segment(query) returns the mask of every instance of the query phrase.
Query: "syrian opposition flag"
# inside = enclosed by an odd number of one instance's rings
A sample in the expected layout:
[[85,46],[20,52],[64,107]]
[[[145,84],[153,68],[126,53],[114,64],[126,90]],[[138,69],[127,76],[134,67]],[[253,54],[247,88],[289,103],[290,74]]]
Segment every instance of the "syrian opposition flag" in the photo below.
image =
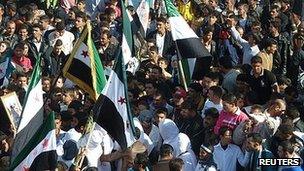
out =
[[20,171],[39,170],[55,170],[57,165],[56,143],[55,124],[55,119],[54,114],[52,111],[47,117],[45,121],[39,128],[35,133],[33,137],[29,140],[27,144],[11,163],[10,170]]
[[96,100],[100,94],[106,82],[106,79],[104,73],[103,67],[99,57],[98,52],[95,46],[91,36],[91,26],[88,24],[85,28],[73,49],[70,56],[63,69],[63,75],[72,81],[91,96],[92,99]]
[[131,13],[127,12],[125,6],[123,2],[121,2],[122,15],[123,25],[123,29],[122,42],[121,44],[123,56],[124,60],[123,60],[125,65],[127,65],[127,71],[134,73],[138,70],[139,66],[139,60],[133,55],[134,53],[134,48],[133,35],[131,27],[131,23],[133,23],[133,17],[129,14]]
[[[17,134],[15,138],[14,143],[12,154],[12,162],[14,159],[21,151],[33,136],[40,126],[42,125],[43,121],[43,105],[44,103],[43,98],[43,94],[41,78],[41,74],[42,74],[40,65],[36,65],[31,76],[31,78],[28,89],[26,93],[24,102],[21,114],[21,116],[17,129]],[[40,64],[41,57],[39,57],[38,60],[37,64]]]
[[[126,64],[130,61],[130,54],[132,45],[131,28],[128,16],[123,1],[121,1],[123,20],[123,37],[121,47],[116,58],[114,67],[110,74],[107,84],[106,84],[93,109],[97,124],[98,124],[108,132],[108,134],[115,139],[123,150],[129,147],[135,142],[134,134],[135,132],[132,115],[131,115],[127,92]],[[129,60],[126,62],[123,60]]]
[[123,150],[125,149],[133,144],[135,140],[134,135],[132,131],[133,121],[130,111],[130,108],[128,103],[127,88],[126,76],[124,68],[125,68],[121,54],[116,60],[116,63],[111,73],[107,83],[102,92],[94,106],[93,111],[96,118],[95,120],[97,124],[98,124],[108,132],[108,134],[116,140]]
[[149,23],[149,12],[150,14],[149,0],[141,0],[141,1],[137,9],[133,19],[137,26],[140,33],[144,38],[146,37],[146,33]]
[[208,51],[204,46],[198,37],[195,33],[190,27],[185,20],[180,14],[177,9],[172,3],[171,0],[165,0],[165,4],[169,18],[170,26],[173,39],[176,43],[178,54],[178,58],[182,59],[183,69],[186,79],[194,79],[202,74],[202,69],[210,68],[211,62],[211,55]]

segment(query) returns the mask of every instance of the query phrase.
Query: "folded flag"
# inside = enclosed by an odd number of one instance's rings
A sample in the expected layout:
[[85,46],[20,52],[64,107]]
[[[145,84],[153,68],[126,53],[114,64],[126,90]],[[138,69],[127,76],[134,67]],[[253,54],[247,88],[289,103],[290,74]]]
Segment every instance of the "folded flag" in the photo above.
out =
[[[36,65],[34,68],[29,85],[28,89],[26,93],[21,114],[21,117],[19,123],[17,127],[17,133],[15,138],[14,143],[11,160],[14,161],[16,156],[23,150],[25,146],[33,136],[40,126],[42,125],[43,121],[43,103],[44,105],[43,96],[42,83],[41,78],[41,74],[42,74],[40,65]],[[37,63],[35,64],[40,64],[41,57],[39,57]]]
[[67,62],[63,69],[63,75],[69,79],[85,91],[96,101],[101,92],[106,82],[106,79],[104,73],[103,67],[97,50],[92,39],[91,34],[91,27],[88,23],[75,45]]
[[31,170],[55,170],[57,165],[56,142],[55,123],[55,119],[54,112],[51,112],[47,117],[44,123],[39,128],[34,135],[22,150],[11,164],[10,170],[20,171],[26,170],[24,171]]
[[183,70],[185,74],[186,79],[190,80],[191,78],[194,79],[202,74],[204,70],[210,68],[211,62],[211,55],[202,43],[201,41],[185,20],[180,14],[177,9],[172,3],[171,0],[165,0],[165,4],[169,18],[170,26],[173,39],[176,43],[176,47],[178,52],[178,57],[182,60],[183,66]]
[[129,35],[131,32],[131,27],[128,21],[128,16],[123,2],[121,2],[122,7],[123,23],[123,34],[124,34],[121,47],[119,49],[118,54],[116,58],[114,67],[110,74],[107,84],[106,84],[93,109],[94,114],[96,123],[98,124],[108,132],[108,134],[115,139],[123,150],[129,147],[135,142],[134,131],[133,119],[131,114],[130,109],[127,92],[126,64],[127,64],[124,60],[130,61],[130,47],[132,47],[132,39]]

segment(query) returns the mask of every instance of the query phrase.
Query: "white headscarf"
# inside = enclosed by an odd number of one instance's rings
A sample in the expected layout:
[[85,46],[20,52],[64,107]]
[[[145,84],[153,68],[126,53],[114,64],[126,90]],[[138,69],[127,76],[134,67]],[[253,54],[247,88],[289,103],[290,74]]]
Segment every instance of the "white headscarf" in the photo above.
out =
[[185,164],[184,169],[187,170],[194,170],[196,166],[197,163],[195,155],[191,148],[191,143],[189,138],[186,134],[182,133],[179,133],[179,129],[173,121],[169,119],[165,119],[164,121],[159,123],[159,127],[160,133],[162,137],[164,140],[163,144],[168,144],[172,146],[174,151],[173,152],[174,157],[182,158]]
[[154,147],[154,145],[150,138],[146,133],[145,135],[143,128],[141,124],[137,118],[134,118],[134,126],[138,128],[140,131],[140,136],[138,140],[139,141],[145,145],[148,151],[148,153],[149,155],[151,151],[152,151]]
[[163,144],[168,144],[172,146],[174,151],[173,150],[173,155],[176,157],[181,153],[179,139],[179,130],[175,123],[171,120],[169,119],[165,119],[164,121],[159,123],[159,129],[161,136],[164,139]]

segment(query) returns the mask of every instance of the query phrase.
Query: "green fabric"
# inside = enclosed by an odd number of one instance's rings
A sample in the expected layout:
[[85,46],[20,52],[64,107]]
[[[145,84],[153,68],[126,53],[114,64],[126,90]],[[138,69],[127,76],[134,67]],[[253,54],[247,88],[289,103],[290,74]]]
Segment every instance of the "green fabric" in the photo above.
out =
[[[127,13],[126,10],[125,6],[123,1],[121,2],[122,6],[122,10],[123,24],[123,35],[125,36],[129,47],[132,48],[133,46],[133,40],[132,36],[133,36],[131,28],[131,23]],[[131,51],[132,53],[132,49],[130,49]]]
[[28,98],[29,94],[34,87],[36,87],[36,86],[41,79],[41,77],[42,73],[40,64],[41,62],[41,57],[39,54],[38,59],[36,62],[36,64],[31,75],[30,80],[31,78],[28,89],[24,98],[25,98],[24,102],[22,106],[25,106],[26,103]]
[[165,4],[167,12],[167,15],[170,17],[175,17],[180,16],[180,15],[177,9],[170,0],[165,0]]
[[87,44],[90,50],[90,46],[92,48],[94,56],[93,57],[94,62],[95,66],[92,70],[95,70],[96,76],[96,89],[95,91],[100,95],[106,83],[106,78],[104,72],[103,66],[100,59],[98,52],[93,42],[91,37],[89,36],[88,35]]
[[189,65],[187,57],[186,59],[181,59],[182,65],[182,67],[184,74],[187,86],[188,85],[189,85],[191,81],[191,75]]
[[46,136],[48,133],[54,129],[55,129],[55,116],[54,112],[51,112],[47,117],[45,121],[40,127],[28,143],[19,154],[12,163],[9,170],[14,170],[28,155]]

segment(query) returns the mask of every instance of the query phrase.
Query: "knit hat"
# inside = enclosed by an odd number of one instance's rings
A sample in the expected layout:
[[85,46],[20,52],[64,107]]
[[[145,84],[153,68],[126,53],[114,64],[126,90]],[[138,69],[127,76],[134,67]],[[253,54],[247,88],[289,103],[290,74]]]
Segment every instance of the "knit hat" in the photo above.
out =
[[200,148],[207,152],[207,153],[212,154],[213,152],[213,147],[211,146],[207,146],[206,144],[206,147],[203,143]]
[[174,97],[181,98],[185,98],[187,95],[186,91],[183,89],[178,89],[178,91],[177,89],[173,95]]

